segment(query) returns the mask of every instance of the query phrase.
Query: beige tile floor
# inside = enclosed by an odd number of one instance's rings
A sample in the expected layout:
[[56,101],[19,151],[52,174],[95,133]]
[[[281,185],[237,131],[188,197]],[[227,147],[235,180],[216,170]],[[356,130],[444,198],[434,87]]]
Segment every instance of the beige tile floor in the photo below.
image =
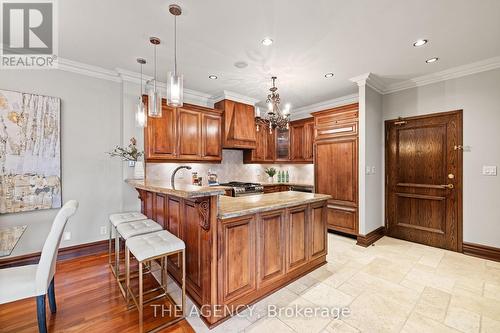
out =
[[[257,303],[251,316],[234,317],[212,330],[208,330],[196,315],[187,319],[197,332],[308,332],[416,332],[420,333],[441,332],[500,332],[500,263],[485,260],[387,237],[382,238],[373,246],[366,248],[356,246],[353,239],[328,234],[329,247],[328,264],[322,267]],[[268,304],[274,304],[278,308],[298,306],[316,307],[321,306],[350,308],[350,315],[339,319],[319,317],[313,319],[266,315]]]

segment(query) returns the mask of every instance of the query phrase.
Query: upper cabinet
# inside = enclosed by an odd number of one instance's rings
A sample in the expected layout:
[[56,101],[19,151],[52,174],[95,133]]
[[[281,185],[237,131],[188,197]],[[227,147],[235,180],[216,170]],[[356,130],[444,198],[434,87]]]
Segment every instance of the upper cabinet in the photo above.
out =
[[299,120],[290,123],[290,161],[298,162],[313,163],[313,152],[314,130],[314,122],[313,118],[309,118],[305,119]]
[[281,162],[296,163],[313,163],[314,126],[314,118],[308,118],[290,122],[289,130],[274,130],[269,134],[269,127],[263,123],[259,124],[259,131],[255,130],[256,136],[256,145],[255,149],[244,151],[244,163],[277,163]]
[[[154,118],[148,117],[147,126],[144,130],[145,154],[145,158],[147,162],[189,161],[198,162],[220,162],[222,158],[222,145],[221,141],[222,125],[222,115],[220,111],[198,106],[186,104],[182,107],[178,108],[173,108],[166,105],[166,101],[162,100],[162,118]],[[147,95],[144,99],[147,108]]]
[[223,148],[254,149],[256,148],[257,137],[255,119],[255,112],[253,106],[229,100],[226,99],[216,103],[215,108],[223,111],[222,138],[222,144]]

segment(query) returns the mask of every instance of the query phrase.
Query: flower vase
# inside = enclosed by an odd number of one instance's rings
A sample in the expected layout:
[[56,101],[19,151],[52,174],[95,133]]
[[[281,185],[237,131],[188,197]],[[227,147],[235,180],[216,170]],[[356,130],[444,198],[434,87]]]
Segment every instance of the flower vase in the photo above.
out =
[[142,161],[137,161],[135,162],[134,171],[134,179],[144,179],[144,165]]
[[268,182],[270,183],[274,183],[274,177],[270,176],[268,178]]

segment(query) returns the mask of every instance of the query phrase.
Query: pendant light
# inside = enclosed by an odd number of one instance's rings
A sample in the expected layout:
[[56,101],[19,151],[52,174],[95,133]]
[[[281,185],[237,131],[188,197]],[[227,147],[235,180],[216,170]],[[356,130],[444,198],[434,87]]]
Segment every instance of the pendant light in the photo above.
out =
[[174,71],[168,73],[167,88],[167,105],[174,107],[179,107],[183,106],[183,76],[177,73],[177,67],[177,39],[176,20],[178,15],[179,17],[182,13],[182,10],[180,6],[175,4],[169,5],[169,11],[174,17]]
[[160,43],[160,39],[156,37],[150,37],[150,43],[154,45],[154,78],[148,82],[149,86],[148,93],[148,117],[158,118],[162,117],[162,109],[161,94],[157,86],[157,73],[156,69],[157,61],[157,47]]
[[146,60],[142,58],[137,58],[137,61],[140,65],[140,92],[136,108],[135,121],[136,119],[136,126],[139,127],[143,128],[147,126],[147,119],[144,105],[142,96],[143,94],[143,85],[142,87],[143,79],[143,65],[146,64]]

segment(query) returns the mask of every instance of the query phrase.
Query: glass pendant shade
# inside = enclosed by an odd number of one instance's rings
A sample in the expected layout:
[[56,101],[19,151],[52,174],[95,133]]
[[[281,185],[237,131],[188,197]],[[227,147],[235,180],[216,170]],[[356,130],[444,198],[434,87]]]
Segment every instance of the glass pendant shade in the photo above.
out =
[[144,103],[143,104],[142,97],[139,97],[138,102],[137,100],[136,113],[135,118],[137,127],[143,128],[147,126],[147,120]]
[[161,101],[162,97],[160,91],[157,89],[155,80],[152,81],[154,82],[150,82],[148,92],[148,115],[149,117],[158,118],[162,117],[162,110]]
[[183,75],[180,75],[173,72],[168,72],[167,91],[167,105],[174,107],[183,107]]

